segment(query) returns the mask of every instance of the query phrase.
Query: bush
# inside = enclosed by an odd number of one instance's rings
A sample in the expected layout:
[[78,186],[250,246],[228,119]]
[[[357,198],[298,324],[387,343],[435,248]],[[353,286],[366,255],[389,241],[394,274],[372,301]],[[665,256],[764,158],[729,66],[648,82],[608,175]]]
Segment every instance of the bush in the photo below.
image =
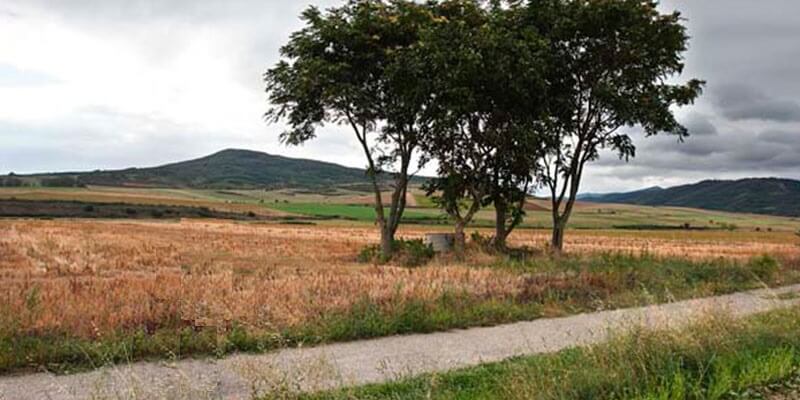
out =
[[370,263],[370,262],[383,264],[392,261],[404,267],[418,267],[426,264],[435,256],[435,252],[431,246],[426,244],[419,238],[414,240],[395,240],[393,243],[393,255],[391,259],[386,259],[381,253],[380,245],[371,245],[362,249],[358,256],[358,261],[364,263]]

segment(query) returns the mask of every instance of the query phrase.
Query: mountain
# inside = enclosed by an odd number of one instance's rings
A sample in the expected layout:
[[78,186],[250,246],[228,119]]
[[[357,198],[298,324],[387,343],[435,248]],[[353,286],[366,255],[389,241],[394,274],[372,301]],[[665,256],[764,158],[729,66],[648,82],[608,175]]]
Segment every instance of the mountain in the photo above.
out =
[[627,193],[615,193],[602,195],[592,194],[582,200],[603,203],[618,203],[657,206],[673,206],[737,212],[800,217],[800,181],[787,179],[769,178],[752,178],[733,181],[712,180],[664,189],[660,188],[653,188]]
[[314,160],[296,159],[259,152],[246,150],[228,149],[202,158],[150,168],[132,168],[123,170],[27,175],[0,177],[0,183],[5,182],[5,186],[29,185],[56,186],[81,186],[86,185],[218,189],[236,189],[325,188],[348,185],[363,185],[369,182],[364,170]]
[[631,196],[643,195],[647,193],[656,192],[664,190],[663,188],[657,186],[644,189],[638,191],[625,193],[587,193],[578,195],[577,199],[581,201],[594,202],[604,202],[608,203],[621,202],[619,201],[613,201],[619,198],[625,199]]

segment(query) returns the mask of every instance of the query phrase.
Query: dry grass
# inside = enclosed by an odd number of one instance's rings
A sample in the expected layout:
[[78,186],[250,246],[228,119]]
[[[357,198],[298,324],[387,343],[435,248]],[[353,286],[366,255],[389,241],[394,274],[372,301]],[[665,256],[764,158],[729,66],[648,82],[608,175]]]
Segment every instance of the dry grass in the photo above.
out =
[[295,325],[332,311],[345,310],[365,296],[388,307],[402,299],[433,299],[452,288],[476,296],[512,294],[517,277],[506,273],[449,266],[414,270],[359,265],[351,261],[359,248],[372,238],[366,229],[342,232],[326,229],[234,224],[215,222],[184,222],[172,224],[100,222],[2,221],[0,227],[0,301],[22,326],[17,327],[31,333],[67,332],[91,338],[114,330],[145,326],[155,330],[168,323],[199,327],[226,327],[234,322],[255,328],[278,328]]
[[[256,330],[278,330],[312,321],[332,312],[346,311],[365,298],[385,309],[400,307],[407,300],[433,300],[447,293],[458,292],[474,298],[511,299],[528,293],[531,278],[502,269],[474,268],[442,261],[435,265],[417,269],[366,266],[354,261],[360,247],[377,241],[377,234],[372,227],[325,227],[249,224],[215,221],[149,222],[0,220],[0,313],[11,320],[2,322],[16,333],[37,334],[62,333],[91,338],[121,330],[145,327],[149,331],[178,326],[225,329],[235,323]],[[575,251],[625,251],[696,257],[747,257],[767,253],[777,256],[798,257],[800,248],[775,233],[765,241],[739,240],[734,234],[718,236],[687,233],[681,238],[599,232],[573,232],[567,246]],[[546,241],[546,232],[520,231],[513,242],[538,247]],[[418,227],[405,230],[403,235],[416,238],[428,230]]]

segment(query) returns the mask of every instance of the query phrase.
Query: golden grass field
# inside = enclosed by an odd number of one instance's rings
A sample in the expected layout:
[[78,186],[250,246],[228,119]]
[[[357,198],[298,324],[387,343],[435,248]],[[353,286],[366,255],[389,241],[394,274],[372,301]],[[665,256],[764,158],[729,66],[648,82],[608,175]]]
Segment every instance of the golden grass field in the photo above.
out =
[[[65,333],[91,338],[115,331],[143,327],[153,331],[165,325],[224,328],[235,322],[256,329],[272,330],[311,321],[330,312],[345,311],[364,297],[388,309],[409,299],[433,300],[448,291],[456,291],[476,298],[511,299],[527,288],[527,277],[504,269],[466,265],[444,259],[419,269],[357,264],[356,255],[363,246],[379,241],[375,227],[338,225],[302,226],[205,220],[159,222],[153,221],[24,220],[0,219],[0,304],[4,313],[15,316],[15,330],[32,334]],[[682,232],[569,231],[566,244],[570,252],[581,253],[614,251],[694,258],[747,258],[765,253],[777,258],[800,258],[800,247],[794,234],[778,232],[730,232],[724,231]],[[544,248],[548,235],[547,231],[520,230],[513,235],[512,244]],[[400,232],[403,237],[416,238],[435,228],[407,227]]]

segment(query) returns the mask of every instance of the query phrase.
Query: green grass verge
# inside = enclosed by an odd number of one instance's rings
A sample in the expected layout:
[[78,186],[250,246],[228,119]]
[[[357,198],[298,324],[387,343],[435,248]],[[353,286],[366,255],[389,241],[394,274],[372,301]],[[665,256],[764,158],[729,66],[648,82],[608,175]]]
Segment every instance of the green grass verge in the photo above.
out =
[[607,343],[587,348],[571,349],[554,354],[528,357],[441,374],[422,376],[394,383],[354,388],[299,397],[309,399],[464,399],[662,399],[667,400],[740,398],[759,392],[751,390],[774,382],[789,382],[800,370],[800,308],[791,310],[775,312],[739,321],[711,317],[708,321],[678,332],[658,331],[640,331],[624,334]]
[[452,329],[491,325],[607,309],[645,305],[680,299],[703,297],[755,288],[766,284],[776,286],[800,281],[800,269],[795,265],[782,264],[768,257],[760,257],[747,262],[719,260],[701,262],[670,258],[609,255],[587,257],[538,258],[525,261],[506,260],[497,262],[493,267],[520,274],[525,280],[524,288],[516,294],[497,297],[475,296],[456,291],[448,292],[434,300],[375,299],[363,298],[349,309],[330,312],[298,325],[279,327],[272,331],[254,331],[235,325],[225,330],[203,329],[166,323],[154,333],[146,333],[144,327],[88,339],[75,338],[66,333],[58,333],[33,335],[15,328],[13,316],[0,310],[0,374],[23,370],[46,369],[58,372],[67,372],[95,367],[99,365],[149,359],[174,359],[201,355],[220,356],[234,352],[261,352],[283,347],[355,340],[399,334],[440,331]]

